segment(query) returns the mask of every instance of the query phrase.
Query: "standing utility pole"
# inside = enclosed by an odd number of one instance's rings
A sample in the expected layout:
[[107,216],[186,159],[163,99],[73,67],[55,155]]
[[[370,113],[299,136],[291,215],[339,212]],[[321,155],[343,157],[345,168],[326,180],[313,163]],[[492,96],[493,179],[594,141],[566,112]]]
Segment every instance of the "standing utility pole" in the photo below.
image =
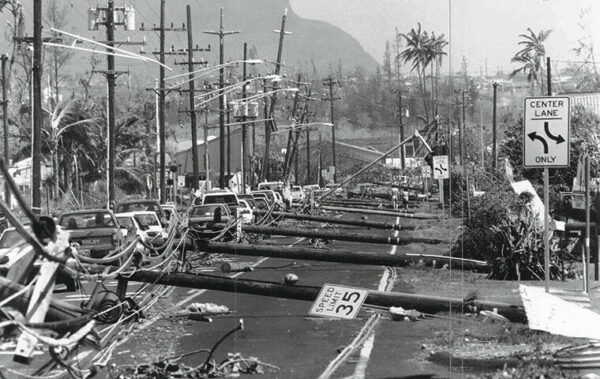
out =
[[[3,146],[4,150],[3,154],[5,163],[9,165],[9,158],[8,135],[9,128],[8,123],[8,97],[7,88],[6,63],[8,59],[7,54],[2,54],[1,58],[2,72],[2,96],[3,126]],[[5,198],[4,196],[5,203],[10,205],[10,192],[7,180],[5,182]]]
[[[158,94],[158,107],[157,112],[158,134],[159,166],[160,171],[159,176],[159,200],[162,204],[166,199],[166,140],[165,111],[166,96],[167,92],[165,88],[165,37],[165,31],[185,31],[185,26],[181,28],[174,28],[172,24],[170,29],[165,27],[165,16],[166,0],[161,0],[160,9],[160,26],[151,28],[152,31],[159,31],[159,51],[153,54],[158,54],[160,63],[158,88],[153,90]],[[182,54],[179,52],[171,52],[171,54]],[[140,30],[145,30],[142,23]]]
[[[270,147],[271,131],[275,129],[276,125],[274,119],[276,101],[277,97],[276,93],[273,93],[271,100],[270,109],[268,115],[265,119],[273,119],[265,121],[265,150],[260,181],[268,179],[270,170],[269,157]],[[281,71],[282,53],[284,38],[285,34],[292,34],[285,31],[285,26],[287,15],[287,9],[286,7],[282,20],[280,31],[275,30],[275,32],[279,33],[279,40],[277,56],[275,66],[275,75],[279,75]],[[277,88],[276,84],[275,88]]]
[[493,117],[492,122],[493,126],[492,135],[492,166],[495,171],[497,167],[497,123],[496,119],[497,115],[497,91],[498,83],[494,82],[493,85]]
[[199,170],[197,144],[197,128],[195,106],[194,102],[195,90],[195,84],[194,75],[190,72],[194,71],[193,48],[192,20],[191,13],[191,8],[189,4],[186,6],[187,24],[188,52],[189,92],[190,120],[191,121],[192,157],[193,162],[192,165],[193,170],[192,183],[192,190],[195,191],[199,186]]
[[329,87],[329,98],[323,100],[330,102],[330,121],[332,125],[331,127],[332,147],[332,163],[334,170],[333,177],[334,183],[337,182],[337,177],[336,154],[335,130],[334,109],[334,101],[341,98],[333,96],[333,86],[338,83],[334,81],[330,75],[322,84]]
[[[115,115],[114,106],[115,84],[115,63],[113,54],[107,55],[107,70],[106,74],[107,82],[107,120],[108,124],[107,137],[107,143],[108,157],[107,168],[108,174],[107,178],[108,194],[108,202],[109,206],[114,201],[115,155]],[[108,7],[106,15],[106,27],[107,45],[114,46],[114,0],[108,0]]]
[[[392,91],[397,94],[398,98],[398,110],[399,132],[399,142],[404,141],[405,137],[403,121],[402,93],[408,92],[400,89]],[[406,152],[404,144],[398,151],[400,156],[401,166],[402,170],[405,170],[405,160]]]
[[128,25],[125,21],[115,22],[115,10],[126,13],[129,8],[115,8],[114,4],[114,0],[108,0],[108,4],[106,8],[97,8],[96,11],[102,11],[103,17],[103,21],[94,20],[94,27],[90,27],[90,30],[97,30],[96,25],[101,24],[106,27],[106,34],[107,40],[102,42],[110,47],[107,50],[107,70],[94,70],[93,73],[101,73],[106,77],[107,81],[107,177],[108,207],[114,199],[115,175],[115,108],[114,110],[115,84],[116,78],[120,75],[128,72],[115,70],[115,58],[113,54],[115,52],[111,47],[122,44],[131,45],[144,45],[146,42],[134,42],[130,41],[116,42],[114,38],[115,25],[125,25],[126,30],[135,30],[135,25]]
[[[306,177],[306,184],[311,184],[311,174],[310,141],[310,128],[306,128],[306,160],[307,158],[306,167],[307,172]],[[310,113],[309,108],[309,101],[314,100],[311,96],[312,92],[312,87],[310,87],[308,91],[307,96],[305,99],[305,105],[306,123],[310,122],[309,121]]]
[[220,165],[219,182],[219,188],[225,188],[225,135],[225,105],[224,94],[222,93],[224,85],[224,37],[228,35],[238,34],[241,31],[223,31],[223,7],[220,8],[220,24],[219,31],[205,31],[206,34],[219,35],[219,62],[220,66],[219,75],[219,129],[220,133],[219,140],[219,149],[220,153],[219,158]]
[[41,80],[42,60],[42,0],[33,0],[33,7],[34,28],[33,37],[33,56],[32,79],[32,103],[33,114],[32,127],[33,131],[32,136],[32,155],[31,178],[31,206],[33,211],[39,213],[41,209],[41,138],[42,116]]
[[166,193],[166,184],[165,171],[166,167],[165,156],[165,140],[166,136],[165,129],[165,73],[164,65],[165,61],[165,6],[166,0],[161,0],[160,11],[160,32],[159,30],[160,45],[159,62],[162,64],[159,68],[159,105],[158,113],[159,131],[159,149],[160,155],[159,160],[160,180],[160,202],[164,204]]
[[[247,137],[247,124],[243,123],[241,127],[242,127],[242,167],[242,186],[241,193],[246,195],[247,172],[248,160]],[[244,83],[242,90],[242,102],[245,102],[247,95],[247,85],[245,82],[247,79],[247,44],[248,43],[244,42],[243,47],[243,66],[242,79]],[[242,121],[245,122],[246,121],[247,113],[246,111],[242,111]],[[247,108],[248,104],[243,107]]]

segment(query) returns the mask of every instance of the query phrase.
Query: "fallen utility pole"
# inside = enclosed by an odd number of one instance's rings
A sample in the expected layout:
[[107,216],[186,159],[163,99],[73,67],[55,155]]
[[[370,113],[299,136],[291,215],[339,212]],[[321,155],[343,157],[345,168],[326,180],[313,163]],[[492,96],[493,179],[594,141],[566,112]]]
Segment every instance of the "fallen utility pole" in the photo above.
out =
[[[347,225],[377,229],[394,230],[413,230],[417,227],[413,225],[411,226],[401,225],[398,223],[392,223],[371,221],[355,220],[348,220],[331,217],[316,216],[312,215],[281,212],[273,212],[270,214],[274,217],[281,217],[291,219],[331,223],[329,224]],[[259,210],[255,210],[254,213],[260,215],[267,214],[267,211]]]
[[365,171],[376,164],[381,160],[385,158],[399,148],[411,141],[415,138],[419,138],[429,153],[433,153],[431,149],[427,143],[419,133],[419,132],[415,130],[414,134],[408,138],[402,141],[365,166],[355,173],[340,183],[335,185],[327,192],[320,196],[320,199],[324,199],[334,193],[337,188],[341,187],[352,180]]
[[[392,210],[393,208],[392,204],[388,203],[375,206],[371,205],[356,204],[332,201],[327,201],[318,203],[324,206],[337,206],[354,208],[358,209],[371,210],[385,210],[385,208]],[[402,212],[411,214],[415,212],[410,210],[405,210]]]
[[[242,227],[243,232],[260,234],[273,235],[293,236],[311,238],[317,238],[331,240],[348,241],[365,243],[403,245],[410,243],[417,243],[438,244],[448,242],[440,239],[405,236],[380,236],[354,233],[350,234],[346,234],[330,232],[319,231],[301,230],[297,229],[262,226],[244,225]],[[221,230],[227,227],[227,224],[216,223],[210,227],[215,230]]]
[[[26,314],[33,291],[32,289],[24,290],[24,286],[13,282],[3,277],[0,277],[0,299],[6,299],[12,296],[16,297],[6,305],[13,307],[22,313]],[[58,300],[52,299],[46,314],[46,321],[66,321],[82,315],[83,311],[76,312],[74,308],[67,303],[64,303]],[[21,295],[16,295],[22,291],[24,291]]]
[[217,253],[248,256],[271,257],[301,260],[335,262],[364,265],[401,266],[406,266],[413,262],[423,262],[439,266],[447,263],[453,267],[451,268],[484,272],[489,272],[490,266],[486,261],[456,258],[448,256],[420,254],[409,254],[388,255],[358,252],[337,249],[333,250],[327,250],[312,248],[298,247],[230,244],[230,243],[212,242],[198,246],[199,250],[212,253]]
[[[320,287],[308,286],[289,285],[273,282],[228,278],[214,276],[180,273],[171,273],[167,275],[158,271],[137,271],[120,279],[125,280],[182,287],[223,291],[298,300],[315,301],[321,289]],[[370,291],[364,304],[383,307],[399,306],[408,309],[414,309],[420,312],[431,313],[454,311],[470,312],[485,310],[494,311],[513,322],[526,322],[525,309],[521,306],[505,303],[478,300],[466,301],[462,299],[401,293]]]
[[434,219],[437,217],[430,214],[408,213],[401,213],[392,211],[378,210],[372,209],[352,208],[333,206],[329,206],[325,205],[320,207],[321,209],[325,210],[345,212],[354,213],[359,213],[370,214],[383,215],[395,217],[407,218],[422,219]]

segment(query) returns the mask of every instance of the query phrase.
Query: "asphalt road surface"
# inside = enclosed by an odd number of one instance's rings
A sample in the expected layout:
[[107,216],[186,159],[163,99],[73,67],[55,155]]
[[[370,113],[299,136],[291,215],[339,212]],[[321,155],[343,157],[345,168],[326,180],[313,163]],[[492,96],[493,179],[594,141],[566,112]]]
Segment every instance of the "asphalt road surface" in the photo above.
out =
[[[160,299],[130,333],[119,333],[114,337],[119,341],[112,353],[112,362],[120,366],[150,363],[162,357],[175,356],[196,350],[211,347],[243,318],[244,329],[225,339],[214,353],[215,360],[219,362],[227,358],[227,353],[240,353],[245,357],[254,357],[279,369],[266,370],[262,378],[306,378],[329,377],[344,378],[461,377],[462,372],[427,361],[420,347],[432,328],[445,327],[445,321],[430,319],[416,322],[392,321],[384,311],[364,307],[352,321],[309,316],[310,302],[217,291],[182,288],[163,289]],[[220,256],[213,265],[194,267],[194,272],[279,282],[290,272],[299,276],[298,285],[321,286],[325,283],[344,285],[384,291],[411,292],[412,287],[403,281],[392,268],[373,266],[267,258]],[[324,249],[339,249],[386,254],[397,254],[403,252],[428,252],[425,244],[397,246],[337,241],[324,245]],[[194,302],[226,305],[232,313],[211,318],[211,322],[194,320],[176,314]],[[384,235],[408,233],[379,230],[361,230],[354,227],[294,222],[296,228],[326,228],[340,231]],[[69,292],[59,289],[56,294],[59,299],[79,305],[92,291],[95,283],[85,281],[80,292]],[[262,242],[286,246],[313,246],[307,239],[274,236]],[[225,274],[221,272],[220,265],[223,260],[247,263],[254,271]],[[181,359],[186,365],[194,367],[203,363],[206,355],[194,354]],[[369,216],[370,221],[396,221],[391,217]],[[131,282],[127,294],[135,293],[142,284]],[[410,233],[422,237],[434,237],[425,230]],[[401,219],[400,223],[425,224],[431,222]],[[343,214],[344,219],[360,219],[361,215]],[[111,290],[116,289],[116,280],[104,284]],[[0,365],[6,365],[8,356],[0,357]],[[9,366],[20,370],[20,365],[13,363]],[[143,292],[139,296],[149,295]]]
[[[251,356],[278,367],[277,371],[267,371],[262,378],[314,378],[329,374],[333,377],[399,378],[420,375],[427,377],[460,376],[461,372],[450,372],[448,367],[437,365],[420,358],[424,354],[420,349],[423,338],[433,323],[439,326],[440,320],[428,320],[416,322],[397,322],[385,317],[376,317],[377,312],[364,308],[354,320],[329,319],[309,316],[310,302],[224,292],[177,288],[163,303],[167,312],[151,320],[137,333],[115,351],[114,358],[117,365],[132,365],[151,362],[158,357],[175,355],[213,346],[217,340],[237,325],[240,318],[244,319],[244,329],[225,340],[214,353],[217,362],[226,358],[228,353],[240,353],[246,357]],[[298,284],[316,286],[328,283],[360,287],[375,290],[390,290],[400,292],[411,292],[411,287],[403,282],[392,269],[382,267],[268,258],[236,257],[227,257],[256,267],[252,272],[228,274],[233,277],[281,282],[287,273],[295,273],[300,279]],[[232,311],[230,315],[212,317],[212,322],[195,321],[173,316],[174,311],[194,302],[226,305]],[[423,246],[393,246],[337,241],[324,247],[385,254],[395,254],[406,250],[423,252]],[[310,246],[311,242],[300,238],[271,237],[268,244]],[[337,227],[340,232],[349,231],[386,235],[394,232],[379,230],[359,230],[349,227]],[[182,360],[186,365],[197,366],[203,362],[205,355],[193,355]],[[205,267],[202,272],[223,275],[217,267]],[[370,216],[370,220],[390,222],[390,218]],[[323,225],[304,223],[302,227],[328,227]],[[340,356],[340,352],[355,344],[356,348]],[[343,215],[344,218],[360,219],[360,215]],[[407,220],[411,224],[419,221]]]

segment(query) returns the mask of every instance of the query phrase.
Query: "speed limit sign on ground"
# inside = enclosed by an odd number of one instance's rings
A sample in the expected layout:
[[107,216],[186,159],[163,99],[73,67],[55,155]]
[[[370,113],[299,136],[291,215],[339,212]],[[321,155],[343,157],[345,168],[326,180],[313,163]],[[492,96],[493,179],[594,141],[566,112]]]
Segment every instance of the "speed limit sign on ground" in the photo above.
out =
[[367,289],[344,286],[340,285],[324,284],[319,294],[315,300],[309,312],[310,315],[325,317],[330,317],[347,319],[351,319],[355,318],[362,305],[366,299],[369,291]]

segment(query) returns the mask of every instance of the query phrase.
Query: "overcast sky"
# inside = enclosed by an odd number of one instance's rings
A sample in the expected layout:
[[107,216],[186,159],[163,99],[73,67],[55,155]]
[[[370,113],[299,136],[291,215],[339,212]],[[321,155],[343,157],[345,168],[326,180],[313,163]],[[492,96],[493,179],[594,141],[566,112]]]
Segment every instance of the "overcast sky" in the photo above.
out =
[[[442,33],[451,38],[451,50],[453,71],[459,70],[463,54],[467,57],[469,73],[476,74],[485,69],[486,57],[488,62],[488,70],[491,75],[501,66],[505,71],[512,69],[510,59],[518,49],[519,34],[526,32],[526,28],[530,27],[536,32],[542,29],[554,29],[546,43],[547,55],[557,61],[555,68],[559,69],[566,64],[558,61],[578,59],[572,51],[584,34],[579,25],[581,10],[589,7],[592,24],[590,32],[597,47],[600,43],[600,1],[596,0],[291,0],[294,11],[302,17],[327,21],[352,34],[376,60],[381,63],[386,40],[393,40],[395,26],[402,32],[407,32],[420,21],[424,29]],[[453,13],[449,16],[449,2]],[[453,28],[449,34],[449,20]]]

